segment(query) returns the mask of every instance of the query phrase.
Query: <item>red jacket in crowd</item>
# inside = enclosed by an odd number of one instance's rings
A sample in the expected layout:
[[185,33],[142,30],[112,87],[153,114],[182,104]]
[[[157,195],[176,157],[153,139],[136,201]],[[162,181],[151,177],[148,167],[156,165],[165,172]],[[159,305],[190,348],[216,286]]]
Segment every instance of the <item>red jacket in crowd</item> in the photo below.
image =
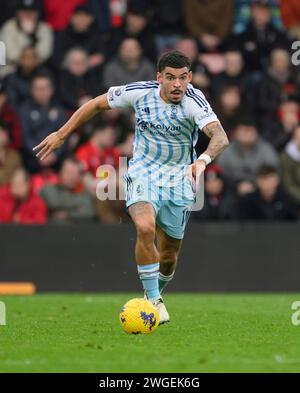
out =
[[288,28],[292,28],[299,24],[300,22],[300,7],[299,0],[280,0],[280,8],[282,20],[284,25]]
[[37,195],[31,193],[28,199],[24,201],[17,201],[13,196],[10,189],[9,184],[0,188],[0,223],[7,223],[30,224],[45,224],[47,221],[47,208],[43,200]]
[[63,2],[60,0],[43,0],[44,10],[45,14],[45,18],[47,22],[55,31],[62,30],[66,28],[69,22],[70,18],[74,11],[77,6],[86,4],[88,0],[68,0]]
[[31,180],[32,190],[34,194],[38,195],[43,187],[50,184],[54,185],[58,183],[59,181],[58,175],[56,174],[54,170],[48,169],[32,175]]
[[97,168],[101,165],[111,165],[116,168],[120,167],[119,166],[119,162],[120,154],[119,150],[115,147],[101,149],[97,146],[91,142],[87,142],[78,149],[76,153],[76,157],[79,162],[83,165],[84,170],[91,173],[96,176]]
[[8,127],[10,134],[10,141],[11,139],[10,147],[14,148],[14,149],[18,150],[20,149],[22,144],[21,137],[21,128],[20,124],[19,119],[16,112],[7,104],[5,104],[3,108],[0,111],[0,117],[3,121]]

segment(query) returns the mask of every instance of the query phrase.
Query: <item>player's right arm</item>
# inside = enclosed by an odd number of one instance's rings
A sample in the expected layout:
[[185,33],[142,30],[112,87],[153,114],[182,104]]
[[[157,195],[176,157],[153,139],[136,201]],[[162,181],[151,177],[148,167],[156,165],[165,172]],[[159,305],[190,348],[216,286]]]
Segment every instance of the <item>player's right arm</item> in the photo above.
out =
[[39,152],[35,155],[42,160],[46,158],[50,153],[57,149],[63,144],[66,139],[74,130],[94,116],[99,112],[107,110],[111,108],[108,101],[108,94],[103,94],[91,100],[79,108],[63,126],[57,131],[50,134],[38,145],[33,148],[33,151]]

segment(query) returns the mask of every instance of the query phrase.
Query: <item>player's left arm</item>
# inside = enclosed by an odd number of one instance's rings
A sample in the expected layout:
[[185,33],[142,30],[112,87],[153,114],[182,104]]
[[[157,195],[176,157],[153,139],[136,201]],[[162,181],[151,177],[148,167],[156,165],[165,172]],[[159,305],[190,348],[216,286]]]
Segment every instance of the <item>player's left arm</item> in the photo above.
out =
[[210,141],[207,148],[192,165],[192,174],[196,181],[198,180],[200,176],[204,171],[207,165],[221,154],[224,150],[229,144],[228,138],[220,122],[218,121],[213,121],[204,126],[202,130],[210,139]]
[[206,154],[210,157],[212,161],[220,155],[223,151],[229,144],[228,138],[220,122],[219,121],[215,121],[208,124],[203,128],[203,132],[210,138],[210,141],[206,150],[201,154]]
[[38,151],[36,157],[42,160],[46,158],[51,153],[62,145],[66,139],[73,131],[93,117],[99,112],[111,109],[108,100],[108,95],[105,93],[89,101],[76,110],[68,121],[58,130],[50,134],[38,145],[33,148],[33,151]]

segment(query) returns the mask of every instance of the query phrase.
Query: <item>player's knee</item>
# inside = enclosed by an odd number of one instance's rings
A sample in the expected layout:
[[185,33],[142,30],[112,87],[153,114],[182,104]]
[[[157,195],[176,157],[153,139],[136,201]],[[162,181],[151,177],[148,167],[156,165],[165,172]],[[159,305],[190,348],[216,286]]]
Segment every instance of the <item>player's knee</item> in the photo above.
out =
[[146,221],[141,221],[143,222],[136,223],[137,234],[139,238],[140,238],[143,240],[154,241],[155,237],[155,227],[153,224]]
[[171,250],[166,250],[160,253],[160,263],[162,263],[165,265],[170,265],[170,267],[176,264],[177,260],[178,254],[176,250],[170,249]]

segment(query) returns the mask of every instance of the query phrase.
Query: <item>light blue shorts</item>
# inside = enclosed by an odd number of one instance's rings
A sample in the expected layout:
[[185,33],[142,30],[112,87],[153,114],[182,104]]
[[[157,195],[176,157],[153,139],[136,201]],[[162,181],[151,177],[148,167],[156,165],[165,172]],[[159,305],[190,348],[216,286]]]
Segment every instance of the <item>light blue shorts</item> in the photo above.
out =
[[154,185],[148,181],[147,177],[131,176],[127,174],[124,178],[126,183],[126,208],[138,202],[146,202],[151,203],[155,210],[156,214],[156,224],[163,229],[166,234],[173,238],[182,239],[184,235],[185,228],[195,201],[195,195],[193,191],[191,183],[188,178],[185,178],[183,182],[173,187],[162,187]]

